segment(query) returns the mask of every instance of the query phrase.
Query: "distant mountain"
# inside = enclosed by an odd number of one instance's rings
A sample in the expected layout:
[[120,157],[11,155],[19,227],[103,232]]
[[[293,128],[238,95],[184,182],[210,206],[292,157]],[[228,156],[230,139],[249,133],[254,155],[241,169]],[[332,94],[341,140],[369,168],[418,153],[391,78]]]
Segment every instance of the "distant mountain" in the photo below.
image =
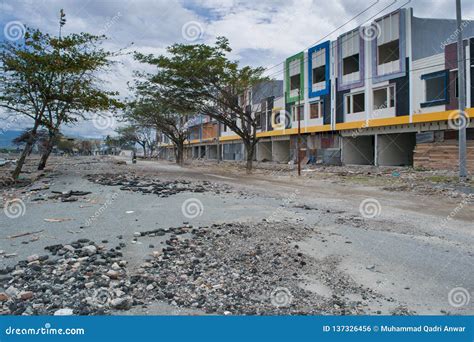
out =
[[0,148],[9,148],[14,147],[16,146],[12,144],[12,140],[20,135],[23,132],[20,130],[7,130],[5,131],[0,128]]

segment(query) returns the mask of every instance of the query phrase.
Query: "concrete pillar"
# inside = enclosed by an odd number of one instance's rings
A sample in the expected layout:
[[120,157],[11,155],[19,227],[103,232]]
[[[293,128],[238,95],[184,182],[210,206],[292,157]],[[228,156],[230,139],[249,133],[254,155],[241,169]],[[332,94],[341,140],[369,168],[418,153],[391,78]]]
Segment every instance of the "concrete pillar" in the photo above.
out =
[[375,134],[374,139],[374,164],[375,166],[379,166],[378,157],[378,141],[379,135],[377,134]]

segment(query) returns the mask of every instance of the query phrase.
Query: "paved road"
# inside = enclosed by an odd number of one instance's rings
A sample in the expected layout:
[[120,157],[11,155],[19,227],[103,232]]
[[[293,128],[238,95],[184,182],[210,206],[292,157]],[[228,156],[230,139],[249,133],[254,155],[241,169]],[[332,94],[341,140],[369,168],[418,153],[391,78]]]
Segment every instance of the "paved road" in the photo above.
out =
[[[67,203],[47,201],[32,201],[37,195],[24,199],[26,209],[23,216],[13,219],[0,214],[0,249],[7,253],[18,253],[17,257],[0,259],[1,264],[12,264],[34,253],[44,253],[43,248],[48,245],[68,242],[83,237],[116,245],[119,241],[117,235],[123,235],[127,245],[124,253],[132,268],[142,262],[156,246],[151,248],[149,244],[160,245],[160,240],[143,237],[136,243],[131,243],[134,232],[177,226],[190,219],[183,216],[181,208],[183,202],[191,196],[203,202],[204,214],[190,221],[195,226],[209,225],[213,223],[235,221],[256,221],[269,218],[290,221],[315,227],[315,235],[299,244],[305,253],[321,261],[321,265],[334,268],[331,272],[350,276],[357,284],[373,289],[387,298],[393,298],[392,303],[371,301],[371,312],[389,313],[400,308],[420,314],[438,314],[448,312],[458,314],[474,314],[474,300],[460,307],[451,306],[448,299],[450,291],[455,288],[463,288],[474,297],[473,247],[474,237],[473,232],[474,212],[471,207],[449,199],[383,191],[377,188],[334,184],[331,180],[297,179],[280,174],[266,175],[259,174],[250,176],[226,172],[219,168],[181,168],[171,164],[154,162],[140,162],[136,165],[119,166],[145,174],[151,174],[164,179],[208,180],[214,183],[231,185],[236,190],[231,193],[182,193],[166,198],[123,191],[116,188],[92,183],[82,177],[88,172],[106,171],[111,165],[69,167],[61,171],[60,175],[49,180],[50,189],[43,192],[77,190],[92,191],[90,196],[77,202]],[[313,275],[301,286],[325,296],[331,296],[331,288]],[[361,218],[360,204],[367,199],[376,204],[377,217]],[[140,313],[189,313],[154,304],[149,311]],[[107,200],[110,204],[88,228],[86,221],[103,207]],[[39,234],[12,239],[7,236],[40,230]],[[454,210],[458,210],[453,220],[446,221],[446,216]],[[50,218],[67,219],[61,222],[46,222]]]

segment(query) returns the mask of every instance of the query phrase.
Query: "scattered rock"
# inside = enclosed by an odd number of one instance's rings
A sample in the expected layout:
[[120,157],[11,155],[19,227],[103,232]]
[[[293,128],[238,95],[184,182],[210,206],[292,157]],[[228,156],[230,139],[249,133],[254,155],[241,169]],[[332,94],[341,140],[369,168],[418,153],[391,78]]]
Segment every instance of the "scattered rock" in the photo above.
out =
[[54,316],[68,316],[73,315],[73,309],[67,308],[62,308],[64,309],[60,309],[54,312]]
[[28,300],[32,298],[33,298],[34,295],[32,291],[24,291],[19,293],[18,297],[23,300]]
[[133,303],[131,297],[124,297],[120,298],[115,298],[110,301],[110,306],[115,309],[120,310],[126,310],[130,309]]
[[88,256],[96,254],[97,250],[97,248],[93,245],[90,245],[82,247],[83,252],[85,252]]

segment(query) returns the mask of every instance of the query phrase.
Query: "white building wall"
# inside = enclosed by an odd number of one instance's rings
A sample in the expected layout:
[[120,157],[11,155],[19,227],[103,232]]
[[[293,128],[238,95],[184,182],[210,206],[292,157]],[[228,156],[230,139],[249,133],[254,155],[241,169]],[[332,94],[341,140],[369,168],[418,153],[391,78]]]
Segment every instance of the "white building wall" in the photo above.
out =
[[439,71],[445,70],[445,57],[444,53],[435,55],[414,61],[413,64],[413,75],[412,80],[413,84],[409,87],[412,93],[413,99],[413,108],[414,114],[429,113],[443,111],[446,109],[446,105],[431,106],[422,108],[420,104],[425,102],[425,82],[421,78],[421,76],[427,74]]

